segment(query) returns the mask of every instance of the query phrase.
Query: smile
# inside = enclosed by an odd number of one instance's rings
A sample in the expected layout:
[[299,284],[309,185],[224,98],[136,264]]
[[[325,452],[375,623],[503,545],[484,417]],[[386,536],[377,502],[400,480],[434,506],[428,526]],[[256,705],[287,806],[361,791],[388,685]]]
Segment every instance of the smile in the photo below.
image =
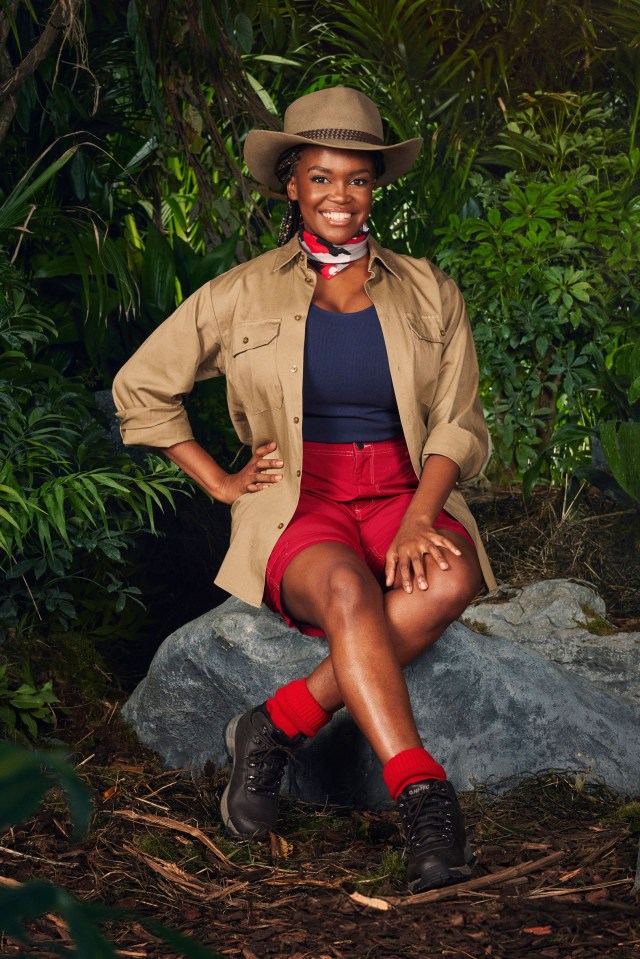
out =
[[343,223],[349,220],[353,214],[345,212],[322,212],[322,216],[332,222],[339,223]]

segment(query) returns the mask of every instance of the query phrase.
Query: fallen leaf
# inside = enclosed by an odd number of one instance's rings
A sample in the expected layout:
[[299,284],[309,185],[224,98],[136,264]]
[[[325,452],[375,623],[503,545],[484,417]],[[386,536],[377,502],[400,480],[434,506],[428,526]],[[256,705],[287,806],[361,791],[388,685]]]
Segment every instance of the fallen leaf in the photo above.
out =
[[388,911],[392,906],[385,900],[379,898],[369,897],[363,895],[357,892],[354,892],[349,895],[351,899],[359,904],[382,911]]
[[585,897],[585,901],[589,903],[594,903],[604,899],[609,899],[610,895],[608,889],[604,888],[588,893]]
[[110,799],[117,793],[118,789],[117,785],[113,785],[108,789],[101,794],[102,801],[106,801]]
[[277,858],[288,858],[293,849],[293,844],[288,843],[285,838],[273,832],[270,832],[270,849],[272,857]]
[[144,773],[144,765],[137,765],[129,764],[122,762],[116,761],[110,764],[109,769],[132,773],[136,773],[140,774]]
[[131,896],[128,896],[123,898],[116,901],[115,905],[119,908],[128,910],[131,909],[135,909],[139,907],[139,903],[137,899]]
[[180,915],[183,920],[187,922],[193,922],[199,918],[200,912],[196,909],[191,907],[187,907],[181,910]]
[[528,927],[521,930],[522,932],[527,934],[534,935],[542,936],[551,934],[552,930],[551,926],[539,926],[535,927]]

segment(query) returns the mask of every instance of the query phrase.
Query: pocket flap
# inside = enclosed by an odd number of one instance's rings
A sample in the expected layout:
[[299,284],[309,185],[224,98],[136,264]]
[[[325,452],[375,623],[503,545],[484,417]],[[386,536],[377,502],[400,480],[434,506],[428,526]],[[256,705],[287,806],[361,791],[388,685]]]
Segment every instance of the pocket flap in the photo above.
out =
[[444,344],[445,332],[440,314],[428,313],[411,313],[407,312],[406,315],[408,324],[417,337],[423,340]]
[[248,350],[268,344],[278,335],[281,321],[280,319],[268,319],[257,322],[243,324],[232,331],[232,352],[234,356],[238,355]]

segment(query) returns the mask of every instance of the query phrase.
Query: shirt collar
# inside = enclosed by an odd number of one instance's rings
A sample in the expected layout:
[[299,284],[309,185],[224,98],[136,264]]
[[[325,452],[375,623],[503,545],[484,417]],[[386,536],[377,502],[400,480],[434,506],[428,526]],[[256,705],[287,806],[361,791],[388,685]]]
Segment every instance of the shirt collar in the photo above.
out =
[[[399,279],[402,280],[393,252],[383,248],[370,234],[369,239],[369,269],[371,270],[375,260],[379,260],[386,269]],[[276,251],[275,261],[272,272],[277,272],[298,256],[307,257],[301,248],[296,233],[294,237]]]

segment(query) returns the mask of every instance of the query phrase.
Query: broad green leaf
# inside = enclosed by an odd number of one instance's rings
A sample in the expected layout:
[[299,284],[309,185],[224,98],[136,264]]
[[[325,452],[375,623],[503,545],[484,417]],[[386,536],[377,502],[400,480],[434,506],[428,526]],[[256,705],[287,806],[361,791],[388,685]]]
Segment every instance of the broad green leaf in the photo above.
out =
[[606,459],[616,480],[632,499],[640,503],[640,423],[630,422],[607,422],[601,424],[599,430],[602,447]]

